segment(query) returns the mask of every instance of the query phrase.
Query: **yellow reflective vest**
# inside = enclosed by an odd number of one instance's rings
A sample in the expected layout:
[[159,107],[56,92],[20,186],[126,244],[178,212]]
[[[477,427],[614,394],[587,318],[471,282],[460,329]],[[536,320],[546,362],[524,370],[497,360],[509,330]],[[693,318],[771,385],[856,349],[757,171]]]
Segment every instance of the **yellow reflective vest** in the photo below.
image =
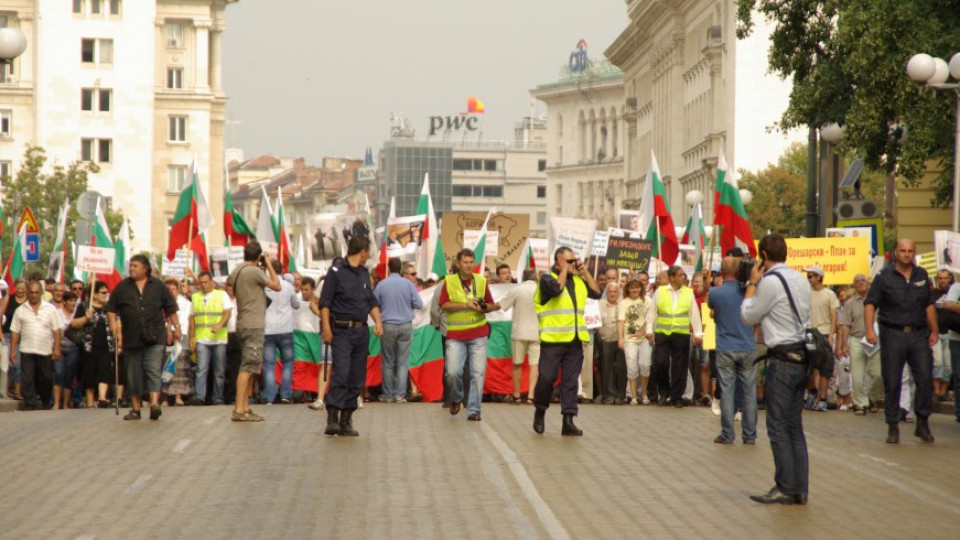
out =
[[661,292],[665,289],[672,288],[668,285],[657,289],[657,316],[655,332],[668,335],[672,333],[683,334],[690,334],[690,327],[691,321],[689,316],[691,304],[695,301],[693,291],[690,287],[682,287],[676,307],[674,309],[671,291]]
[[215,334],[211,328],[220,321],[223,315],[223,299],[227,294],[221,290],[213,290],[210,295],[209,300],[205,303],[203,299],[203,292],[197,292],[191,296],[194,322],[194,336],[197,341],[211,340],[224,341],[228,339],[228,330],[226,324]]
[[[445,275],[445,281],[447,293],[450,302],[461,303],[466,303],[471,300],[484,299],[486,295],[486,279],[478,274],[473,274],[472,286],[468,295],[458,273]],[[484,314],[469,310],[449,312],[446,315],[448,331],[462,331],[477,328],[486,324],[486,318]]]
[[[541,300],[541,286],[539,280],[534,296],[534,301],[538,316],[538,326],[541,343],[572,343],[577,336],[582,343],[589,343],[590,339],[584,316],[584,308],[587,297],[587,287],[580,276],[573,275],[576,302],[570,295],[565,283],[560,283],[561,293],[553,297],[544,305]],[[551,272],[553,278],[558,280],[558,274]]]

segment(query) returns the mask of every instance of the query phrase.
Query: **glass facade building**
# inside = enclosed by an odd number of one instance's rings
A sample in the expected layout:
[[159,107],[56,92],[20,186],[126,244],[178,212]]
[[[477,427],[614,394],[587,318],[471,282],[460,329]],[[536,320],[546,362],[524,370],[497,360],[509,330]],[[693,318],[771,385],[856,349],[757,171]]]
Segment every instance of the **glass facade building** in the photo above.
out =
[[377,212],[376,227],[383,226],[389,213],[390,197],[396,197],[396,216],[410,216],[415,215],[425,174],[429,172],[430,190],[437,219],[442,213],[451,211],[453,154],[453,143],[415,141],[410,139],[395,138],[385,142],[380,152],[376,204]]

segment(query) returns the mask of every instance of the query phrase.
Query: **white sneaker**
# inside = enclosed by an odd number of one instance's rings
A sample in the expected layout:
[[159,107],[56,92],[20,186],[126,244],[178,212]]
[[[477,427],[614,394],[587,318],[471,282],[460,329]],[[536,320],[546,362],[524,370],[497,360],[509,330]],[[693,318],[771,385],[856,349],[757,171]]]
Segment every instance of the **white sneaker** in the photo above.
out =
[[400,396],[401,397],[395,397],[391,400],[395,403],[406,403],[407,401],[408,400],[404,397]]
[[643,405],[648,405],[650,404],[650,400],[646,397],[644,397],[642,401]]
[[739,411],[735,413],[735,417],[734,418],[735,422],[740,422],[742,417],[742,413]]
[[357,400],[358,404],[358,409],[361,408],[363,408],[363,398],[362,396],[358,396]]
[[319,411],[324,410],[324,403],[323,398],[319,398],[307,406],[311,409]]
[[721,416],[721,409],[719,400],[715,398],[712,398],[711,407],[712,413],[716,416]]

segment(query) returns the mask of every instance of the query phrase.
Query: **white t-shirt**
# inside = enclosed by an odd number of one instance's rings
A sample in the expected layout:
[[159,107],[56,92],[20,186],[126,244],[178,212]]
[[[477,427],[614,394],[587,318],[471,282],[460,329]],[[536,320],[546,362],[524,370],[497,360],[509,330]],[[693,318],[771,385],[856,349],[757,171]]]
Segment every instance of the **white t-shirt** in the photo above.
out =
[[52,354],[54,342],[54,334],[62,332],[61,319],[57,308],[47,302],[42,302],[35,313],[28,301],[15,310],[11,325],[11,331],[20,334],[19,349],[21,353],[34,354],[48,356]]
[[297,293],[301,298],[301,302],[298,308],[292,308],[293,325],[294,331],[319,333],[320,329],[320,320],[318,316],[313,313],[310,307],[310,302],[302,299],[302,293]]

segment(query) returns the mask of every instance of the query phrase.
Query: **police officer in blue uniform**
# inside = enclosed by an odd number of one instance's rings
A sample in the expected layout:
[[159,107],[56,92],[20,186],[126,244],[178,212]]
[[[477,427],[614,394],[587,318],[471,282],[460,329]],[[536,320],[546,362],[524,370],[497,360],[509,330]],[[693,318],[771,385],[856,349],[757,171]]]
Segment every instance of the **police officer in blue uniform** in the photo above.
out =
[[370,242],[366,236],[353,236],[348,243],[348,252],[346,258],[334,265],[326,275],[319,300],[322,340],[324,344],[332,345],[332,366],[329,391],[326,398],[328,417],[325,435],[359,436],[352,424],[352,415],[358,404],[358,398],[365,382],[369,340],[368,315],[375,321],[374,334],[378,337],[382,336],[383,330],[378,303],[374,295],[369,273],[365,265],[369,257]]

